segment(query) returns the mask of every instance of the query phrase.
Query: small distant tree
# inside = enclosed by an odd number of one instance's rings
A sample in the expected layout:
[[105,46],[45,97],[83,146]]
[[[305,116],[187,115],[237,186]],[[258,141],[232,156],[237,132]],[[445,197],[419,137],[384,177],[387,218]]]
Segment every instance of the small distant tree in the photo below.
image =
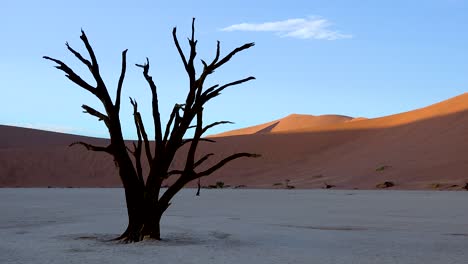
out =
[[[152,148],[135,99],[130,99],[133,111],[138,140],[134,141],[132,150],[127,146],[123,138],[119,114],[121,102],[121,93],[126,71],[126,60],[127,50],[123,51],[120,77],[117,86],[115,100],[112,101],[109,91],[101,76],[99,66],[93,49],[86,35],[83,30],[80,37],[89,55],[88,60],[66,42],[66,47],[76,58],[88,68],[96,83],[95,87],[79,76],[66,64],[60,60],[45,56],[43,57],[57,64],[56,68],[64,72],[71,81],[97,97],[105,108],[105,114],[87,105],[82,105],[84,112],[96,117],[106,125],[110,136],[110,144],[106,146],[97,146],[82,142],[76,142],[70,145],[81,145],[89,150],[107,153],[113,156],[125,193],[128,216],[128,225],[124,233],[116,239],[128,242],[137,242],[145,238],[160,239],[160,221],[163,214],[170,205],[171,200],[187,183],[209,175],[218,170],[231,161],[244,157],[258,157],[259,155],[245,152],[232,154],[217,161],[211,166],[202,165],[215,154],[209,153],[197,159],[196,151],[201,141],[215,142],[211,139],[203,138],[204,134],[212,127],[231,122],[225,121],[215,122],[207,125],[203,125],[203,114],[205,104],[219,95],[224,89],[255,79],[254,77],[249,77],[221,85],[217,84],[208,88],[204,88],[205,80],[219,68],[229,61],[236,54],[253,46],[255,43],[247,43],[233,50],[225,56],[221,57],[220,44],[218,40],[215,56],[211,63],[201,60],[203,69],[197,78],[195,63],[197,42],[195,35],[194,18],[192,24],[191,36],[188,40],[190,51],[188,55],[184,54],[177,37],[175,26],[172,32],[173,40],[189,78],[189,86],[185,102],[181,104],[175,104],[164,130],[161,123],[158,100],[157,86],[149,73],[150,66],[148,58],[144,64],[135,64],[143,70],[143,75],[149,86],[152,96],[152,113],[154,124],[154,147]],[[170,165],[183,145],[186,156],[185,167],[172,171]],[[178,176],[164,193],[160,194],[163,181]],[[147,175],[143,175],[142,158],[148,159],[149,171]],[[195,130],[192,138],[185,138],[186,133],[191,127]]]
[[201,183],[200,178],[198,178],[197,183],[197,189],[196,196],[200,196]]

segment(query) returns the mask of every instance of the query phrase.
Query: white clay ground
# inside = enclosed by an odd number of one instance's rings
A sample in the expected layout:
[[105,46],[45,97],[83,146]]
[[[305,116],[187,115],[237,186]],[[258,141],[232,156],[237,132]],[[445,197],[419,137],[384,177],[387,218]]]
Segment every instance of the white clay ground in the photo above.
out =
[[0,189],[0,263],[159,263],[341,263],[345,264],[426,263],[468,263],[468,192],[412,191],[358,191],[324,190],[203,190],[200,197],[194,197],[195,190],[188,189],[179,194],[163,218],[162,225],[162,236],[164,241],[146,241],[134,244],[120,244],[105,241],[119,235],[126,226],[126,212],[122,189]]

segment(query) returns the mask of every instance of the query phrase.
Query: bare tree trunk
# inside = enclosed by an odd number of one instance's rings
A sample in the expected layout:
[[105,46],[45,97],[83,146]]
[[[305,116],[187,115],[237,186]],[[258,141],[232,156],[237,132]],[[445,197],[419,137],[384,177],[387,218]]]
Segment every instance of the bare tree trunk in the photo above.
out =
[[161,215],[159,210],[152,208],[155,206],[150,204],[152,203],[147,200],[138,193],[131,190],[125,189],[126,197],[132,197],[131,199],[127,199],[127,205],[128,215],[129,219],[127,228],[123,234],[116,239],[125,242],[135,242],[140,241],[146,238],[160,240],[160,225]]

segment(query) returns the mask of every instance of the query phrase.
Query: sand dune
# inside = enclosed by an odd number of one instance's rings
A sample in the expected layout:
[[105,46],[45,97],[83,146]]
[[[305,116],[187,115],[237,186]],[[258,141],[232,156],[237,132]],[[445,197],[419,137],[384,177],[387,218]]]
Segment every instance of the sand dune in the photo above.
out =
[[351,117],[339,115],[326,115],[316,116],[310,115],[292,114],[283,118],[266,123],[258,125],[226,132],[214,135],[211,137],[219,137],[239,135],[261,134],[272,133],[285,133],[293,131],[314,128],[336,124],[348,122],[354,119]]
[[[297,188],[322,188],[325,183],[344,189],[374,189],[377,184],[389,181],[396,183],[394,189],[460,189],[468,180],[468,93],[421,109],[379,118],[354,120],[350,117],[336,116],[315,117],[304,115],[294,115],[254,127],[223,133],[216,138],[217,144],[207,143],[202,145],[199,154],[210,152],[218,153],[211,161],[211,165],[220,158],[233,152],[248,151],[262,154],[262,158],[238,160],[215,174],[202,180],[206,186],[220,180],[232,186],[239,185],[263,188],[284,188],[286,180]],[[68,148],[69,142],[85,139],[77,136],[14,127],[0,126],[0,186],[120,186],[112,158],[104,154],[88,152],[80,147]],[[180,157],[172,164],[176,168],[180,167],[184,160]],[[106,140],[85,138],[95,142],[102,142]]]
[[435,104],[422,108],[402,113],[383,117],[370,119],[364,118],[355,118],[353,122],[339,123],[316,127],[300,129],[295,131],[301,132],[312,131],[319,131],[349,129],[363,129],[382,128],[386,128],[408,124],[424,120],[443,117],[449,115],[453,115],[468,110],[468,93],[463,94]]

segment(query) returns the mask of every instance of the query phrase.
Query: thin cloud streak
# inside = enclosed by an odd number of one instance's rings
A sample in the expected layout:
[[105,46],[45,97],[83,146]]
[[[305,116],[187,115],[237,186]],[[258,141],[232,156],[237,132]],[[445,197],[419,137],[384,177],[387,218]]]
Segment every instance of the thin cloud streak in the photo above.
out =
[[308,18],[297,18],[280,21],[260,23],[245,23],[235,24],[221,29],[221,31],[231,32],[234,31],[246,31],[269,32],[273,32],[282,37],[291,37],[301,39],[333,40],[352,38],[352,34],[343,34],[338,31],[330,29],[331,23],[326,19],[314,17],[310,17]]

